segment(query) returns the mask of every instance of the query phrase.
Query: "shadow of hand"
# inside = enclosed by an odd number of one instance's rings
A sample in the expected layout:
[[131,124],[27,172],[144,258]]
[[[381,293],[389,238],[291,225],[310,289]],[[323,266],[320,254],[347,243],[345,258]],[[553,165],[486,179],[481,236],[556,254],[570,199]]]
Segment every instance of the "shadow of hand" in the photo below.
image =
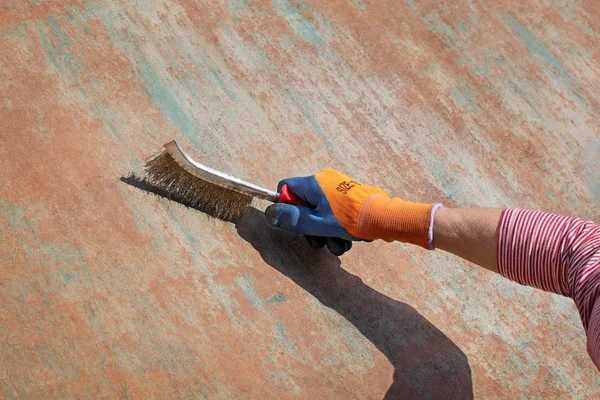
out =
[[365,285],[362,280],[341,268],[339,259],[326,251],[311,250],[303,237],[274,228],[267,223],[263,213],[256,209],[250,208],[236,226],[238,234],[255,248],[266,263],[288,277],[326,306],[336,311],[351,323],[386,356],[394,367],[393,383],[386,394],[385,399],[426,398],[473,399],[471,372],[466,356],[453,342],[409,305],[392,299]]

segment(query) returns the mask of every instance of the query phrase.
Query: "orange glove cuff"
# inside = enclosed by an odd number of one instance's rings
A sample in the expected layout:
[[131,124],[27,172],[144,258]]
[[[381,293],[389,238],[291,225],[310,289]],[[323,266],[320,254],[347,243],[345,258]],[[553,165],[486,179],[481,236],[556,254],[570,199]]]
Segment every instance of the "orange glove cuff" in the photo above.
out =
[[410,203],[398,198],[391,198],[381,189],[354,181],[347,176],[329,168],[315,175],[316,180],[324,193],[335,217],[347,232],[356,238],[369,240],[382,239],[390,242],[395,240],[414,244],[427,248],[433,204],[426,204]]
[[382,239],[389,242],[394,241],[406,242],[420,246],[426,249],[428,248],[428,237],[433,204],[423,204],[407,202],[398,198],[389,198],[376,194],[371,196],[364,202],[359,219],[359,224],[358,237],[368,239]]

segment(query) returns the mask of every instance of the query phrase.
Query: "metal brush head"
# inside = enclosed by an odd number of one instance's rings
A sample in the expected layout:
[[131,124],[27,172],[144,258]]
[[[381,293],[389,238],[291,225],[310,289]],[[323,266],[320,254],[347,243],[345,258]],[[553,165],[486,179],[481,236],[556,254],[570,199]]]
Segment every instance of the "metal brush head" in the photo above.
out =
[[198,209],[213,217],[224,220],[234,222],[240,218],[251,203],[252,196],[217,185],[193,175],[181,166],[166,149],[147,161],[145,167],[148,183],[161,189],[167,194],[169,198]]
[[194,160],[186,153],[183,150],[176,141],[172,141],[164,145],[165,149],[180,166],[192,175],[198,178],[219,186],[228,189],[254,197],[274,202],[278,200],[280,195],[276,192],[267,189],[203,165]]

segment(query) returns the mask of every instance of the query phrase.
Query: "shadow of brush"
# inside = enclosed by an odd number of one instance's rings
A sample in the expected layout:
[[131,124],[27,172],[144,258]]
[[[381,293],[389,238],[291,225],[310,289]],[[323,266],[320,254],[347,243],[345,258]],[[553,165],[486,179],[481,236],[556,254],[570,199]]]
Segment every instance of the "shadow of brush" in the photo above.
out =
[[244,216],[236,225],[239,236],[253,246],[266,263],[288,277],[327,307],[333,309],[353,325],[386,356],[394,368],[393,383],[385,395],[385,399],[428,398],[473,399],[471,371],[466,355],[446,336],[412,307],[382,294],[366,285],[360,279],[341,268],[340,260],[327,251],[311,251],[303,237],[274,228],[267,223],[262,212],[254,208],[249,208]]

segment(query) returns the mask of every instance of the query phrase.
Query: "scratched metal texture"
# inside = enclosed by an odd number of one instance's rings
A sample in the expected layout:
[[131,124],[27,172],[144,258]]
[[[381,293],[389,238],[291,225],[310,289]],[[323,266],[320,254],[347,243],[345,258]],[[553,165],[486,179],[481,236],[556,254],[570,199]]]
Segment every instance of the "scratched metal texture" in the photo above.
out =
[[237,225],[210,219],[197,211],[147,193],[120,180],[166,142],[176,137],[193,156],[216,168],[274,189],[280,179],[333,167],[411,201],[442,201],[448,206],[520,206],[597,220],[600,203],[600,4],[597,0],[417,1],[349,0],[197,1],[8,1],[0,7],[0,398],[112,398],[305,399],[458,398],[590,398],[600,396],[600,376],[586,354],[585,334],[571,300],[517,285],[442,252],[430,252],[396,243],[359,243],[340,259],[308,248],[302,238],[266,227],[259,203]]

